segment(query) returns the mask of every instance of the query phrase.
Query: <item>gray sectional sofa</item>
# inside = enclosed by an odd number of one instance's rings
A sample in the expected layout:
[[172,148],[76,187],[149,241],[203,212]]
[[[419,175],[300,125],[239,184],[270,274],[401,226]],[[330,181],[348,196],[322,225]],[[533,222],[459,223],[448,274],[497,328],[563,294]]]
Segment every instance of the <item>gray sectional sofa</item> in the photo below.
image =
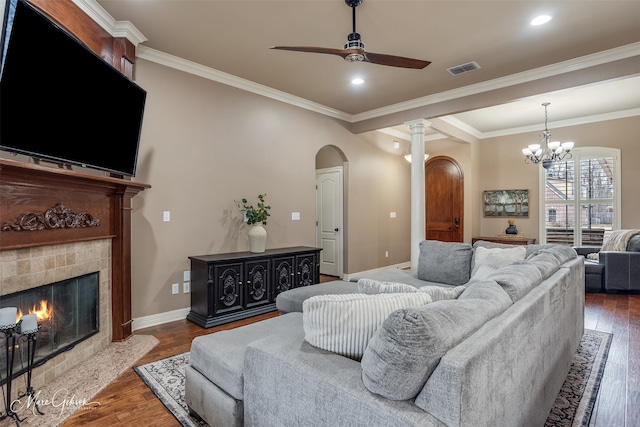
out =
[[[215,426],[543,426],[567,372],[584,330],[584,260],[569,246],[529,245],[514,255],[511,246],[477,241],[475,245],[426,241],[420,243],[419,267],[415,273],[391,268],[350,282],[338,281],[285,291],[277,297],[279,316],[257,323],[196,338],[192,344],[190,365],[186,369],[185,399],[192,413]],[[377,316],[362,315],[363,306],[382,319],[366,337],[366,346],[352,336],[370,330],[372,325],[361,326]],[[343,348],[364,348],[362,352],[350,353]],[[415,293],[421,303],[407,303]],[[322,330],[322,319],[328,319],[326,330]],[[396,310],[396,303],[408,305]],[[431,302],[424,304],[424,293]]]

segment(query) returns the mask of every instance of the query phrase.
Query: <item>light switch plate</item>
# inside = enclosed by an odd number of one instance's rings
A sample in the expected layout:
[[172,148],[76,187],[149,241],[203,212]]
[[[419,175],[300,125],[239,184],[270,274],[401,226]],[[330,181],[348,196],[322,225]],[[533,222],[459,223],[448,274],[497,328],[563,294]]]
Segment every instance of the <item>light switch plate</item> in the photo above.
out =
[[292,220],[299,220],[301,219],[300,212],[292,212],[291,217]]
[[163,221],[166,222],[170,222],[170,211],[163,211]]

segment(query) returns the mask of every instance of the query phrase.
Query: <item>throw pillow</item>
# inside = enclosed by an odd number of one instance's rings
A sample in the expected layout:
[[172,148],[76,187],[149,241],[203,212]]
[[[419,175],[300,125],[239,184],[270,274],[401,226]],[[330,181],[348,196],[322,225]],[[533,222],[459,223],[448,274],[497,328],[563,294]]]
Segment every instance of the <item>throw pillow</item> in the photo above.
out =
[[420,291],[428,293],[431,297],[433,301],[440,301],[444,300],[455,299],[459,297],[466,288],[466,286],[447,287],[428,285],[420,288]]
[[361,294],[339,294],[319,295],[309,298],[303,302],[303,326],[306,341],[313,346],[357,360],[361,358],[372,336],[385,319],[394,311],[404,308],[418,307],[433,302],[428,293],[416,292],[412,293],[378,294],[373,295]]
[[511,248],[493,248],[489,249],[481,246],[475,247],[473,258],[473,267],[471,275],[473,277],[481,265],[489,259],[492,259],[493,264],[497,266],[502,262],[502,265],[509,265],[519,261],[525,261],[526,249],[524,246],[514,246]]
[[431,240],[426,240],[419,243],[420,251],[418,262],[417,278],[426,281],[451,285],[462,285],[469,281],[473,250],[471,245],[466,243],[450,242],[443,242]]
[[403,283],[387,282],[383,282],[371,279],[359,279],[357,283],[358,292],[365,294],[396,293],[406,293],[425,292],[430,295],[433,301],[437,301],[457,298],[465,290],[465,286],[450,287],[430,285],[423,286],[419,288]]
[[397,310],[388,317],[374,335],[365,351],[361,362],[363,383],[369,391],[392,400],[405,400],[414,398],[420,391],[444,354],[462,341],[492,318],[499,314],[512,304],[511,299],[497,283],[492,281],[474,283],[468,287],[458,299],[434,302],[420,307]]
[[371,279],[367,279],[363,278],[358,280],[357,285],[359,293],[368,294],[393,293],[413,293],[418,292],[418,289],[413,286],[403,283],[387,282],[383,282]]

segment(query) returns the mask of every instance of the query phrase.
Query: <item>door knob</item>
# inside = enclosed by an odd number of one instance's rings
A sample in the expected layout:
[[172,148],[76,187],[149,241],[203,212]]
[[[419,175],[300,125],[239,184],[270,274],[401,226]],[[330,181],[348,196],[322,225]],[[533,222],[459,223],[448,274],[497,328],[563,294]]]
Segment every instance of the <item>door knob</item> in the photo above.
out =
[[339,228],[335,228],[334,231],[337,232],[339,231]]

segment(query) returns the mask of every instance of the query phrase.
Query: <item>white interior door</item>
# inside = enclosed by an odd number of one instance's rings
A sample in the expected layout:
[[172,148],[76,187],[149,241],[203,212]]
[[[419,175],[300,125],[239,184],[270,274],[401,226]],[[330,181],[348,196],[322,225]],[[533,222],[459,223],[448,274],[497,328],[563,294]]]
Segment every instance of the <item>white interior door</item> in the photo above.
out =
[[338,166],[333,168],[321,169],[316,170],[316,194],[317,216],[317,244],[322,250],[320,254],[320,273],[333,276],[342,277],[343,243],[343,168]]

